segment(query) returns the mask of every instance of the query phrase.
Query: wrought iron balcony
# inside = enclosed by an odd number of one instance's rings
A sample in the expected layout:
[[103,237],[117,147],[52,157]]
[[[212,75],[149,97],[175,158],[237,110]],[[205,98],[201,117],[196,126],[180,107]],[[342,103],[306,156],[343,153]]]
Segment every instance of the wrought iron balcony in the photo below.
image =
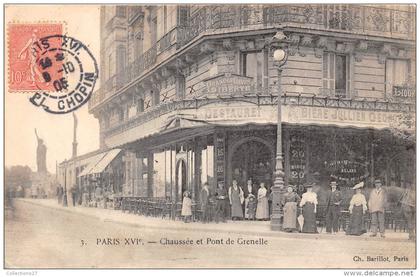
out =
[[216,5],[204,6],[190,17],[189,22],[189,26],[180,28],[179,27],[178,42],[181,46],[186,44],[204,32],[221,30],[231,28],[251,28],[259,25],[262,27],[275,27],[280,24],[289,23],[301,25],[306,27],[336,31],[354,32],[359,34],[370,35],[392,36],[409,39],[414,39],[415,35],[414,29],[415,25],[415,14],[412,12],[389,9],[371,5],[367,6],[346,4],[339,5],[335,4],[327,5],[316,4],[308,5],[293,5],[284,4],[280,5]]
[[[187,26],[178,26],[163,37],[145,53],[126,67],[123,71],[119,72],[104,84],[100,90],[96,91],[88,107],[92,108],[120,89],[140,76],[146,71],[156,64],[158,55],[175,44],[177,48],[183,47],[203,34],[215,34],[230,31],[275,28],[282,24],[289,24],[298,27],[332,31],[408,39],[415,39],[415,13],[411,12],[385,8],[373,5],[341,4],[323,5],[319,4],[295,5],[283,4],[279,5],[211,5],[203,6],[189,17]],[[346,97],[345,91],[335,91],[329,96],[340,97]]]

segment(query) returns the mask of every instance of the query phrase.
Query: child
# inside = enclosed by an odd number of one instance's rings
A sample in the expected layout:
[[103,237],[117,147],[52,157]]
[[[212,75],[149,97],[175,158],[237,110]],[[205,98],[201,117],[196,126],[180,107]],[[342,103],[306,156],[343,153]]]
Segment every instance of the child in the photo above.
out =
[[249,199],[248,202],[247,208],[248,210],[247,215],[248,219],[256,220],[255,219],[257,204],[257,202],[256,197],[252,194],[250,194],[248,198]]
[[185,191],[183,195],[184,196],[182,205],[182,209],[181,214],[183,217],[185,223],[189,223],[191,221],[192,215],[192,211],[191,207],[192,205],[192,201],[190,197],[190,193],[187,191]]

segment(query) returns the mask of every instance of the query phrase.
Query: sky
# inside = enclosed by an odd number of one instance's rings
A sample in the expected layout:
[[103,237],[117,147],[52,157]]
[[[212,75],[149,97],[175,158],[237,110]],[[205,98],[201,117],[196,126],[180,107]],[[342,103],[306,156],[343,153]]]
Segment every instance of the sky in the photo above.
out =
[[[50,173],[55,173],[56,163],[70,158],[72,154],[73,130],[73,117],[71,113],[57,115],[48,113],[30,103],[29,99],[32,94],[28,93],[12,93],[8,91],[8,87],[6,83],[5,98],[5,166],[20,165],[27,165],[36,172],[36,155],[37,141],[34,130],[36,128],[39,136],[43,139],[47,147],[47,168]],[[6,32],[8,22],[30,23],[49,22],[64,22],[64,28],[68,35],[82,41],[90,50],[99,65],[99,44],[99,21],[100,11],[98,5],[72,5],[50,6],[45,5],[31,6],[16,5],[14,6],[6,6],[5,11]],[[88,105],[86,104],[75,111],[78,121],[77,139],[78,143],[78,155],[99,149],[99,125],[97,119],[88,113]],[[6,66],[5,82],[8,82],[8,66]],[[8,64],[8,51],[6,47],[6,64]],[[99,82],[97,82],[95,90],[99,87]]]

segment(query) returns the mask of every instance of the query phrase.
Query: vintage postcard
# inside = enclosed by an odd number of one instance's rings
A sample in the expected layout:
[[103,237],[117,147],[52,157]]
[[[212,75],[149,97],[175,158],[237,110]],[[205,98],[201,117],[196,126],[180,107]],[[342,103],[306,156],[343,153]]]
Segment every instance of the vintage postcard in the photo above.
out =
[[4,135],[5,139],[4,194],[4,268],[8,270],[39,269],[275,268],[280,269],[396,269],[411,273],[416,267],[416,4],[256,4],[86,4],[24,5],[8,4],[4,5]]

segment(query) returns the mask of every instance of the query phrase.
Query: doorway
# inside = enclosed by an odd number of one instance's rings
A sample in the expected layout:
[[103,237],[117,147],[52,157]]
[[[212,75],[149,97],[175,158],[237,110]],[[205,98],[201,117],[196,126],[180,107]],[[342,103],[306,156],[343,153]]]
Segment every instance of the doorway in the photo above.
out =
[[231,164],[230,183],[233,179],[237,180],[239,185],[244,186],[249,178],[252,178],[253,184],[258,186],[261,182],[265,183],[267,188],[270,188],[274,180],[272,180],[274,167],[274,146],[272,146],[262,139],[250,139],[235,146],[231,155]]

